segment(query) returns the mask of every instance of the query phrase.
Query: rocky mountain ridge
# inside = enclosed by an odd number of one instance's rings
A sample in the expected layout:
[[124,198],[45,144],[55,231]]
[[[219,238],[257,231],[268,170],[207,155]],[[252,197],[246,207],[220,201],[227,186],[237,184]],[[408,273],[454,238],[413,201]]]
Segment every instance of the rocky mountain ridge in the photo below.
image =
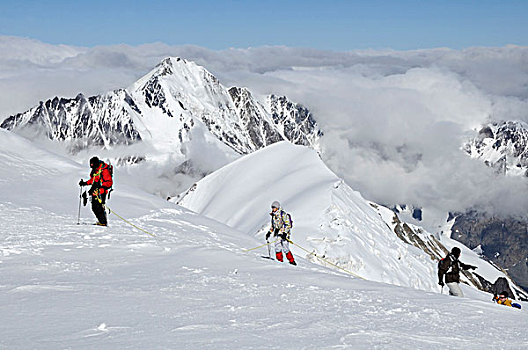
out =
[[479,159],[489,166],[493,168],[499,173],[506,175],[521,176],[528,176],[528,124],[521,121],[504,121],[500,122],[493,122],[482,126],[478,133],[478,136],[466,143],[463,148],[467,154],[473,158]]
[[191,142],[194,128],[203,128],[209,141],[222,143],[237,154],[246,154],[270,144],[283,140],[318,148],[318,139],[322,134],[311,114],[306,108],[290,101],[285,97],[270,96],[261,102],[255,98],[248,89],[235,87],[228,89],[221,85],[217,78],[204,68],[179,57],[165,59],[150,72],[126,89],[120,89],[87,98],[81,94],[72,99],[58,97],[45,101],[25,112],[10,116],[2,122],[1,127],[19,133],[40,133],[50,139],[66,143],[72,152],[94,146],[108,149],[116,145],[127,145],[141,141],[147,141],[165,151],[179,153],[185,161],[185,150],[182,144]]
[[[485,258],[507,270],[510,275],[524,288],[528,290],[528,217],[523,218],[515,217],[495,217],[486,213],[472,211],[457,215],[452,228],[452,237],[473,249],[478,249]],[[480,160],[500,174],[508,176],[528,176],[528,124],[521,121],[502,121],[488,123],[482,126],[476,137],[468,141],[463,147],[464,151],[470,156]]]

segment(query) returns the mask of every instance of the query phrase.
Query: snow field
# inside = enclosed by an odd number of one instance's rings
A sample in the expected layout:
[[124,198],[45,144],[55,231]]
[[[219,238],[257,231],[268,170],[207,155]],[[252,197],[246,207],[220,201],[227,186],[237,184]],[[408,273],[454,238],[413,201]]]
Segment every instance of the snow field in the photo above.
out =
[[[442,294],[357,279],[336,270],[312,264],[301,254],[296,255],[297,267],[261,258],[268,253],[266,247],[249,252],[243,250],[262,244],[263,240],[135,189],[133,179],[121,173],[109,206],[134,224],[155,234],[155,238],[135,229],[111,214],[109,228],[77,224],[78,180],[89,171],[86,167],[34,148],[30,143],[9,133],[1,132],[0,137],[0,292],[0,349],[114,349],[118,348],[153,349],[337,349],[341,348],[360,349],[480,349],[485,348],[520,349],[528,345],[525,329],[528,319],[525,312],[492,304],[485,295],[467,288],[463,291],[473,299],[450,297]],[[81,223],[95,222],[89,207],[82,207]],[[304,228],[302,214],[293,218],[298,228]],[[263,226],[258,218],[252,221],[254,227]],[[365,220],[354,224],[359,228],[369,221]]]

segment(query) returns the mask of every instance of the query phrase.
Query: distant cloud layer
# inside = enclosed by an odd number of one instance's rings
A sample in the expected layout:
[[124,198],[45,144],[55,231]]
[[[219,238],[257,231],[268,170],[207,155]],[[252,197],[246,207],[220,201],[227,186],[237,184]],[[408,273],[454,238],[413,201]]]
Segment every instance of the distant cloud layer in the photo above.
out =
[[24,111],[43,100],[57,95],[71,97],[80,92],[90,95],[128,86],[167,56],[180,56],[196,62],[211,71],[226,86],[246,86],[258,94],[284,94],[311,109],[326,135],[323,139],[326,163],[353,187],[369,199],[386,204],[406,203],[429,208],[431,212],[442,212],[478,207],[501,214],[522,213],[528,210],[526,179],[497,176],[479,161],[470,159],[460,149],[464,140],[473,136],[480,125],[491,120],[514,119],[528,121],[528,47],[474,48],[460,51],[443,49],[401,52],[395,51],[371,51],[333,52],[283,47],[266,47],[217,51],[191,46],[174,47],[159,43],[132,47],[127,45],[87,48],[50,45],[28,39],[0,36],[0,119]]

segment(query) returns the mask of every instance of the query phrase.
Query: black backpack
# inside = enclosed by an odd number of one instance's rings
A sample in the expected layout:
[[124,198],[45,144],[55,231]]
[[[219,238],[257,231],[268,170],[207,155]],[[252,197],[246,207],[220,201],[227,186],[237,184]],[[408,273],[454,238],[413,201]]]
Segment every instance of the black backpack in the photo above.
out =
[[438,270],[439,270],[441,266],[446,259],[449,260],[449,265],[447,271],[446,269],[446,273],[448,273],[450,272],[453,265],[453,261],[448,256],[444,258],[441,258],[438,262],[437,266]]

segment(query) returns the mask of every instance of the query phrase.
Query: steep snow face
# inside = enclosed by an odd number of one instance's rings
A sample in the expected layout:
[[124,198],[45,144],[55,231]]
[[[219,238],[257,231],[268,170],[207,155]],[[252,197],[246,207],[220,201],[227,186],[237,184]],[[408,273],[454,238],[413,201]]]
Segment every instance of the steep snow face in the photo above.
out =
[[528,124],[520,121],[505,121],[500,123],[491,123],[482,127],[477,137],[465,144],[464,149],[470,156],[481,160],[501,174],[519,176],[528,176]]
[[[156,143],[169,139],[180,143],[192,140],[190,136],[194,128],[200,128],[239,154],[246,154],[278,141],[289,140],[290,142],[318,147],[319,137],[323,135],[307,109],[290,101],[285,97],[268,99],[272,102],[267,110],[247,89],[234,87],[228,90],[208,71],[192,62],[179,58],[166,58],[157,67],[130,87],[129,90],[142,111],[150,111],[141,114],[143,122]],[[173,127],[168,127],[167,123],[173,123]],[[173,134],[178,131],[176,140]],[[274,101],[281,101],[281,105]],[[166,133],[171,133],[170,138]]]
[[190,140],[193,128],[201,128],[216,139],[232,148],[237,153],[247,153],[251,151],[249,140],[245,137],[228,91],[219,82],[215,77],[202,67],[180,58],[166,58],[156,68],[132,85],[129,90],[142,111],[149,111],[142,114],[142,120],[155,144],[169,143],[171,149],[178,149],[179,145]]
[[[261,239],[269,226],[269,208],[272,201],[279,200],[287,212],[291,213],[294,223],[292,238],[293,242],[333,263],[366,279],[427,290],[437,290],[435,262],[426,253],[415,247],[405,243],[395,235],[372,206],[328,169],[312,149],[283,142],[270,146],[240,159],[211,174],[200,181],[177,202],[183,206]],[[293,245],[294,253],[320,263],[322,262]]]

